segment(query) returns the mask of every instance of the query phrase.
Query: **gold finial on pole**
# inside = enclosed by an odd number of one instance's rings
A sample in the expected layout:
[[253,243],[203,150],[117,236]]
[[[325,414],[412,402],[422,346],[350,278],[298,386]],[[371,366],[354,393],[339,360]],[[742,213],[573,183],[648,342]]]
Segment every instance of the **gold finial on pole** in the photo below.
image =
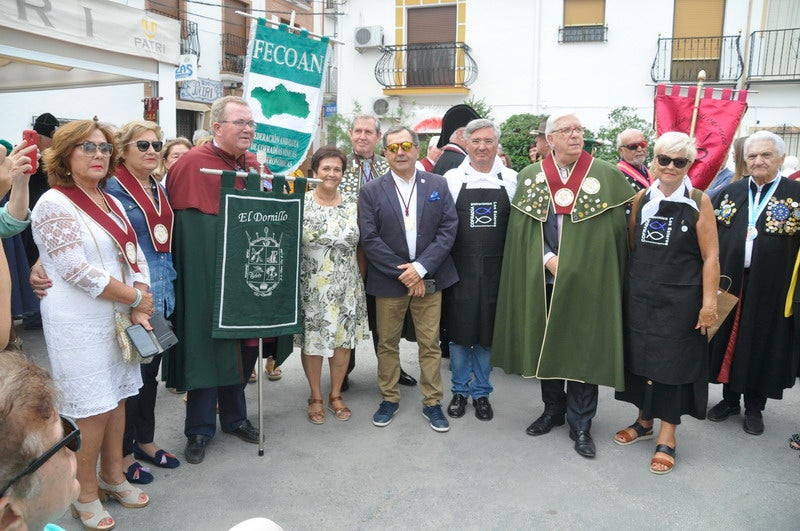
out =
[[697,92],[696,92],[691,122],[689,135],[693,140],[695,131],[697,118],[699,111],[700,102],[703,84],[706,78],[706,74],[705,70],[699,70],[697,77],[698,81],[697,86]]

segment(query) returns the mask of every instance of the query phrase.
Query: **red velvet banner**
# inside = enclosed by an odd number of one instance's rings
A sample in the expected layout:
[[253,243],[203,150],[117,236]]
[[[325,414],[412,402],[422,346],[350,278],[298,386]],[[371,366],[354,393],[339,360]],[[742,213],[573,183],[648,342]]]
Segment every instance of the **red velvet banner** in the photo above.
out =
[[[727,159],[728,150],[733,141],[735,132],[746,109],[747,91],[738,91],[735,100],[732,89],[724,89],[715,99],[713,89],[706,87],[701,96],[695,129],[695,137],[698,154],[688,173],[693,186],[702,190],[706,189]],[[680,95],[682,86],[676,85],[669,87],[660,83],[657,88],[655,100],[656,132],[658,136],[668,131],[677,131],[689,134],[697,86],[687,87],[686,95]]]

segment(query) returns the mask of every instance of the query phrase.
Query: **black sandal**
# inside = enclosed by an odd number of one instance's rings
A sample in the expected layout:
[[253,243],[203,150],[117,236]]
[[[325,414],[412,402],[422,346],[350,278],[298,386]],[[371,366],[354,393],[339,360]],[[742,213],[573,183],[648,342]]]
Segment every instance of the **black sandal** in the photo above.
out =
[[[653,426],[647,427],[642,426],[637,419],[635,423],[617,432],[613,438],[614,442],[620,445],[629,445],[641,440],[648,440],[654,438],[653,430]],[[632,428],[637,435],[632,437],[627,430]],[[622,437],[626,440],[622,441],[617,439],[617,435]]]
[[795,433],[797,434],[793,434],[789,440],[789,445],[791,449],[796,450],[800,450],[800,433]]
[[[650,472],[658,475],[662,475],[670,473],[675,465],[676,449],[664,444],[658,444],[656,447],[654,456],[651,460]],[[659,457],[655,456],[658,453],[662,453],[670,457],[672,461]],[[666,467],[664,470],[653,468],[657,464]]]

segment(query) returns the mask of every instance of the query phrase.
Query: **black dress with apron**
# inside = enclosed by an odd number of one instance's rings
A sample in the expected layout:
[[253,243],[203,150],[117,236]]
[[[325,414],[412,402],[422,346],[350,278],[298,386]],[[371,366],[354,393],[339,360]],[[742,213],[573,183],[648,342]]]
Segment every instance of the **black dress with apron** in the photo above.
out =
[[[636,214],[633,250],[630,257],[624,295],[625,337],[625,391],[616,393],[616,399],[634,404],[643,410],[645,419],[659,418],[673,424],[680,424],[681,415],[688,414],[701,420],[705,418],[708,395],[708,354],[707,339],[695,327],[702,304],[702,275],[703,263],[696,232],[698,212],[688,204],[662,200],[657,212],[645,225],[641,225],[641,207]],[[642,198],[642,206],[649,200],[649,193]]]
[[[478,345],[491,348],[503,254],[511,203],[504,187],[495,189],[477,188],[468,189],[465,182],[461,188],[455,205],[459,222],[456,238],[451,252],[460,280],[455,285],[444,291],[443,314],[450,339],[453,343],[467,347]],[[498,172],[498,179],[503,177]]]

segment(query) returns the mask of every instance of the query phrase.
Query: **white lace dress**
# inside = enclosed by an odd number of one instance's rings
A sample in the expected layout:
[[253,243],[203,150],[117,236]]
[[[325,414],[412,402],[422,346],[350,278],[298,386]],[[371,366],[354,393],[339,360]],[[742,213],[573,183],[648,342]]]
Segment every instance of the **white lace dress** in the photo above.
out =
[[[122,281],[122,268],[126,268],[124,281],[131,286],[135,280],[149,285],[149,271],[141,249],[138,254],[139,273],[134,273],[121,260],[117,246],[108,234],[86,214],[81,212],[60,192],[49,189],[38,201],[32,213],[32,227],[34,239],[40,252],[42,265],[53,284],[41,302],[43,329],[53,376],[62,399],[61,413],[74,418],[85,418],[113,410],[120,400],[137,394],[142,382],[139,365],[124,363],[115,333],[113,302],[98,298],[112,277]],[[117,303],[119,311],[127,310],[126,305]]]

